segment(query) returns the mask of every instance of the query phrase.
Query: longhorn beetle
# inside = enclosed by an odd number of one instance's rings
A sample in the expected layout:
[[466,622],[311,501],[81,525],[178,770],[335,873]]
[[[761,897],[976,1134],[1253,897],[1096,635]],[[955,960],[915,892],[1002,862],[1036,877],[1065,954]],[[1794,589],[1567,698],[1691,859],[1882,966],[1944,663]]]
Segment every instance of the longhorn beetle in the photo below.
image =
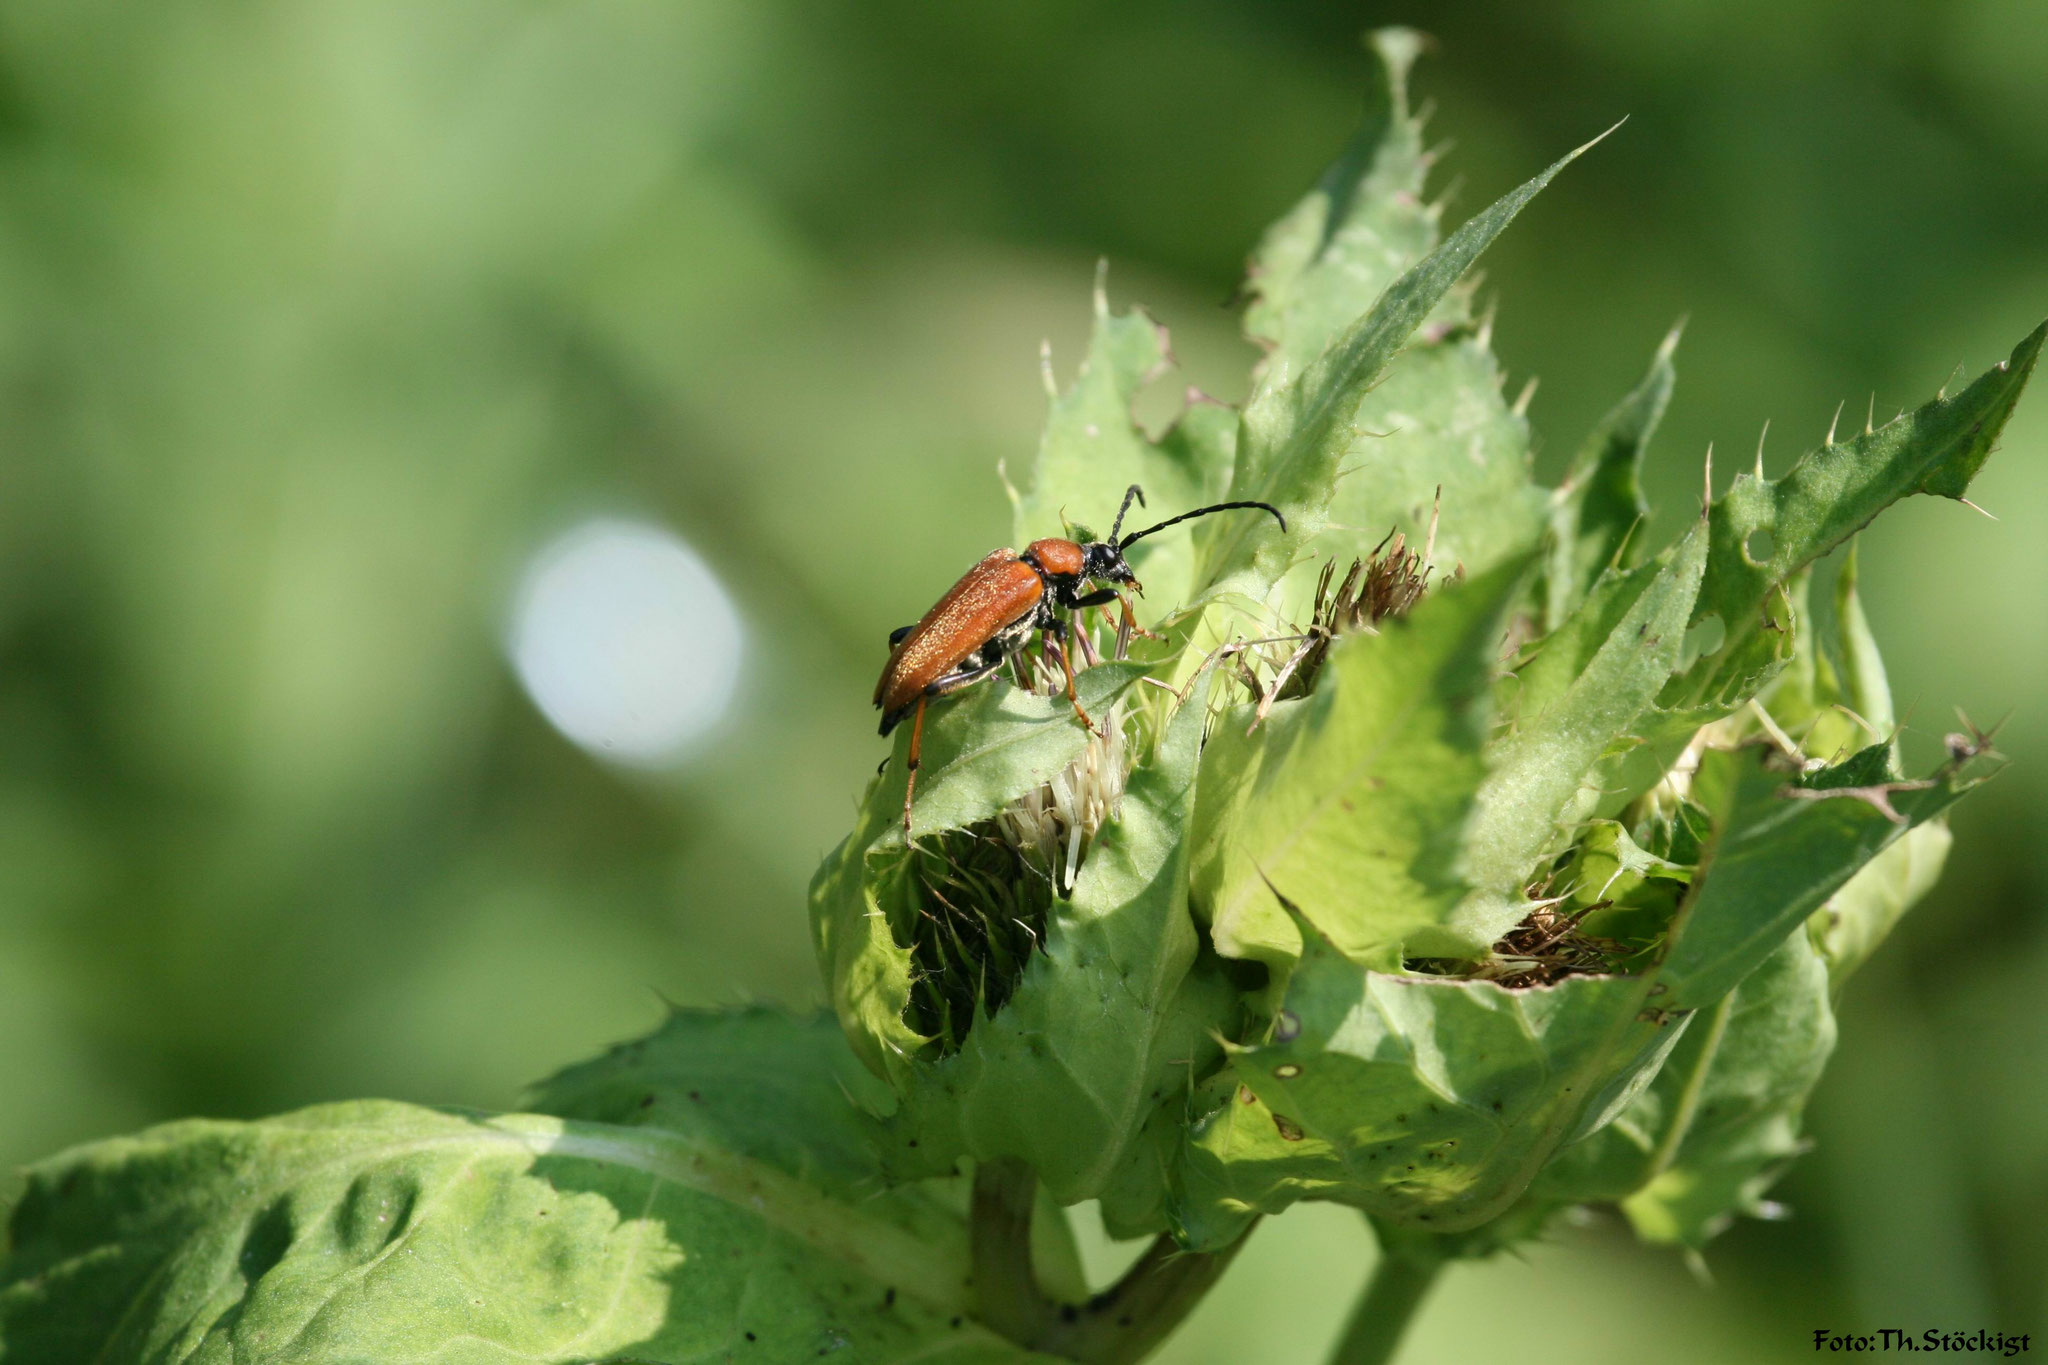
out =
[[[875,688],[873,704],[883,712],[879,733],[885,737],[908,715],[915,713],[908,758],[903,827],[908,838],[925,708],[929,700],[963,689],[990,676],[1037,631],[1045,651],[1057,659],[1065,675],[1066,695],[1081,723],[1092,732],[1095,728],[1076,697],[1073,668],[1065,646],[1073,627],[1058,614],[1119,601],[1126,620],[1131,620],[1131,605],[1114,586],[1126,584],[1141,595],[1143,590],[1123,554],[1136,541],[1184,521],[1227,510],[1252,509],[1268,511],[1285,531],[1285,517],[1270,504],[1256,501],[1223,502],[1190,511],[1119,539],[1120,528],[1133,500],[1145,505],[1140,486],[1128,488],[1107,541],[1082,543],[1058,538],[1036,539],[1020,553],[1006,548],[992,551],[964,575],[916,624],[899,628],[890,634],[891,653]],[[1113,585],[1084,593],[1090,579]]]

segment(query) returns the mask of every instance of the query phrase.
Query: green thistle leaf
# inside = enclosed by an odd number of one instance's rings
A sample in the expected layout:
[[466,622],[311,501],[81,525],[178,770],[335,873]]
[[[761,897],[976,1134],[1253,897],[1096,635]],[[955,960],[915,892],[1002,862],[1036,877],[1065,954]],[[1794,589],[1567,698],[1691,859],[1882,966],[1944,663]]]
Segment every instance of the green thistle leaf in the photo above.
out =
[[1510,733],[1490,747],[1488,772],[1465,843],[1465,874],[1475,890],[1451,918],[1453,926],[1482,943],[1494,942],[1528,912],[1523,890],[1536,859],[1556,840],[1561,823],[1584,813],[1570,809],[1589,773],[1604,754],[1631,736],[1637,720],[1678,668],[1686,623],[1692,612],[1707,558],[1706,528],[1698,526],[1653,564],[1625,572],[1610,571],[1580,611],[1544,644],[1521,695],[1523,714]]
[[1590,587],[1608,567],[1623,568],[1642,559],[1639,531],[1650,510],[1641,488],[1640,472],[1649,442],[1660,423],[1676,382],[1672,360],[1681,332],[1675,327],[1662,342],[1644,379],[1602,419],[1582,445],[1555,496],[1551,511],[1551,535],[1544,582],[1544,618],[1547,628],[1556,631],[1577,608]]
[[[670,1110],[676,1129],[524,1116],[464,1115],[378,1101],[327,1106],[256,1123],[186,1122],[75,1150],[34,1168],[10,1229],[10,1252],[0,1271],[0,1337],[19,1360],[626,1359],[678,1363],[745,1348],[782,1360],[848,1348],[864,1360],[1020,1361],[1032,1358],[962,1317],[969,1304],[965,1230],[957,1213],[916,1190],[839,1200],[822,1189],[856,1181],[858,1116],[835,1088],[803,1096],[769,1087],[772,1097],[706,1090],[701,1115],[739,1104],[748,1115],[705,1119]],[[761,1064],[803,1053],[795,1041],[763,1050]],[[831,1035],[784,1020],[817,1044],[844,1051]]]
[[1474,953],[1486,946],[1440,928],[1465,889],[1455,869],[1458,836],[1484,774],[1481,758],[1503,617],[1524,576],[1526,560],[1433,595],[1404,619],[1384,621],[1379,634],[1347,636],[1335,645],[1311,696],[1275,706],[1267,722],[1247,736],[1250,707],[1220,723],[1203,757],[1203,781],[1196,816],[1195,897],[1221,954],[1267,963],[1277,992],[1301,945],[1289,904],[1353,960],[1392,968],[1408,952]]
[[1726,634],[1722,647],[1673,683],[1661,703],[1668,707],[1706,703],[1731,709],[1756,693],[1790,655],[1792,640],[1779,607],[1793,575],[1852,536],[1892,502],[1918,492],[1960,499],[1994,446],[2039,357],[2048,328],[2045,323],[2021,341],[2008,358],[1952,397],[1940,396],[1885,425],[1844,442],[1831,442],[1809,453],[1781,478],[1767,481],[1744,472],[1711,508],[1707,573],[1695,608],[1694,622],[1717,618]]
[[1094,1197],[1108,1185],[1155,1110],[1178,1107],[1193,1075],[1212,1066],[1219,1051],[1211,1036],[1235,1013],[1234,995],[1212,964],[1197,970],[1198,935],[1188,910],[1186,866],[1208,674],[1179,708],[1157,753],[1135,770],[1118,814],[1099,833],[1070,897],[1056,901],[1046,924],[1044,951],[1033,955],[1003,1008],[976,1022],[956,1054],[901,1069],[904,1110],[890,1125],[903,1142],[917,1138],[917,1157],[902,1161],[906,1173],[949,1168],[955,1155],[1022,1157],[1062,1204]]
[[1297,370],[1270,357],[1242,416],[1230,497],[1274,503],[1289,517],[1289,530],[1283,534],[1248,519],[1220,520],[1197,532],[1196,601],[1227,593],[1258,602],[1278,583],[1304,547],[1325,529],[1342,461],[1358,440],[1360,406],[1392,360],[1488,245],[1557,173],[1594,144],[1573,151],[1463,225],[1446,242],[1388,286],[1369,311],[1329,343],[1316,359]]
[[1717,832],[1683,909],[1671,953],[1660,972],[1665,991],[1657,998],[1660,1007],[1680,1009],[1708,1006],[1724,996],[1866,864],[1911,828],[1938,816],[1976,784],[1952,766],[1920,784],[1896,782],[1892,745],[1874,745],[1833,767],[1796,779],[1767,765],[1763,749],[1708,752],[1694,784],[1695,797],[1713,819]]
[[1392,1224],[1447,1234],[1473,1228],[1506,1211],[1558,1147],[1602,1126],[1654,1069],[1684,1021],[1643,1009],[1649,983],[1641,978],[1577,975],[1550,986],[1512,990],[1490,983],[1388,975],[1361,968],[1306,927],[1308,941],[1268,1040],[1230,1051],[1230,1070],[1197,1097],[1175,1182],[1176,1231],[1197,1250],[1226,1243],[1252,1214],[1275,1212],[1304,1197],[1348,1203]]

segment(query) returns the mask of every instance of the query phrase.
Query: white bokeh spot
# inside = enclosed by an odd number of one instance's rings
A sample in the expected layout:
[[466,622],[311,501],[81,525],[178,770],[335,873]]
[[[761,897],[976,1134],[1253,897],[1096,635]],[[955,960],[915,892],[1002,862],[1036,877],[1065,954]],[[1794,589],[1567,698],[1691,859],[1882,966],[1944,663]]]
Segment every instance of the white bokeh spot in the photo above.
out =
[[618,518],[596,518],[577,525],[544,546],[528,564],[516,597],[509,648],[516,671],[536,706],[569,739],[602,758],[643,767],[673,763],[720,720],[731,703],[739,676],[743,630],[732,601],[705,561],[675,534],[657,525]]

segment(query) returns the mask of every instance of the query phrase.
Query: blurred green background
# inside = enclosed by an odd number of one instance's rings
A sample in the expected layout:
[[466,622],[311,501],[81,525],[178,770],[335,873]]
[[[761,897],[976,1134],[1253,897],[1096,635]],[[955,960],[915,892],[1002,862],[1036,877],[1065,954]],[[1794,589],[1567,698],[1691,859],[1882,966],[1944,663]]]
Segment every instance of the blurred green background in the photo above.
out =
[[[1667,526],[1690,512],[1707,442],[1745,462],[1767,417],[1773,471],[1819,439],[1838,400],[1885,415],[1996,359],[2048,310],[2048,17],[2039,0],[1605,0],[1536,4],[929,3],[15,0],[0,9],[0,1169],[79,1140],[182,1114],[252,1115],[355,1094],[504,1108],[525,1081],[654,1023],[661,1002],[818,1001],[802,892],[881,752],[867,698],[885,636],[1009,530],[996,461],[1028,462],[1041,412],[1040,338],[1066,375],[1080,352],[1095,259],[1108,257],[1112,299],[1148,303],[1173,329],[1186,380],[1236,398],[1250,355],[1225,304],[1255,234],[1306,187],[1352,126],[1368,24],[1412,21],[1441,39],[1419,76],[1467,213],[1625,113],[1631,122],[1541,199],[1487,260],[1511,386],[1534,373],[1546,475],[1685,313],[1678,396],[1652,462]],[[2031,395],[1974,493],[1999,521],[1927,498],[1893,511],[1864,541],[1868,599],[1914,732],[1933,744],[1961,703],[2018,763],[1961,811],[1949,877],[1848,993],[1842,1046],[1811,1117],[1818,1148],[1780,1187],[1791,1221],[1739,1227],[1709,1252],[1714,1289],[1598,1221],[1516,1260],[1454,1272],[1425,1317],[1408,1360],[1753,1360],[1811,1355],[1811,1328],[2048,1328],[2048,437],[2048,393]],[[561,737],[524,694],[504,651],[520,570],[552,536],[597,513],[664,523],[712,562],[745,624],[739,693],[712,735],[666,766],[606,764]],[[1273,1220],[1168,1360],[1316,1359],[1372,1255],[1358,1219],[1326,1207]]]

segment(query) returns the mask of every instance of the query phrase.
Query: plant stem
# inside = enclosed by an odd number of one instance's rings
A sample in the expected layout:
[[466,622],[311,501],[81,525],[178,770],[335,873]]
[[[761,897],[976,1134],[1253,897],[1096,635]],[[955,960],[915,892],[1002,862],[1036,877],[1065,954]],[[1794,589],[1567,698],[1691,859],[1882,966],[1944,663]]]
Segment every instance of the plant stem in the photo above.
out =
[[975,1174],[970,1232],[974,1287],[979,1305],[978,1315],[985,1324],[1027,1348],[1092,1365],[1123,1365],[1140,1360],[1186,1318],[1243,1246],[1245,1237],[1215,1253],[1183,1252],[1163,1233],[1115,1284],[1081,1304],[1059,1304],[1045,1297],[1031,1267],[1030,1232],[1036,1178],[1027,1166],[1015,1160],[998,1159],[980,1163]]
[[1381,1229],[1381,1257],[1330,1359],[1330,1365],[1383,1365],[1392,1360],[1405,1331],[1445,1263],[1446,1255],[1427,1238],[1391,1236]]

